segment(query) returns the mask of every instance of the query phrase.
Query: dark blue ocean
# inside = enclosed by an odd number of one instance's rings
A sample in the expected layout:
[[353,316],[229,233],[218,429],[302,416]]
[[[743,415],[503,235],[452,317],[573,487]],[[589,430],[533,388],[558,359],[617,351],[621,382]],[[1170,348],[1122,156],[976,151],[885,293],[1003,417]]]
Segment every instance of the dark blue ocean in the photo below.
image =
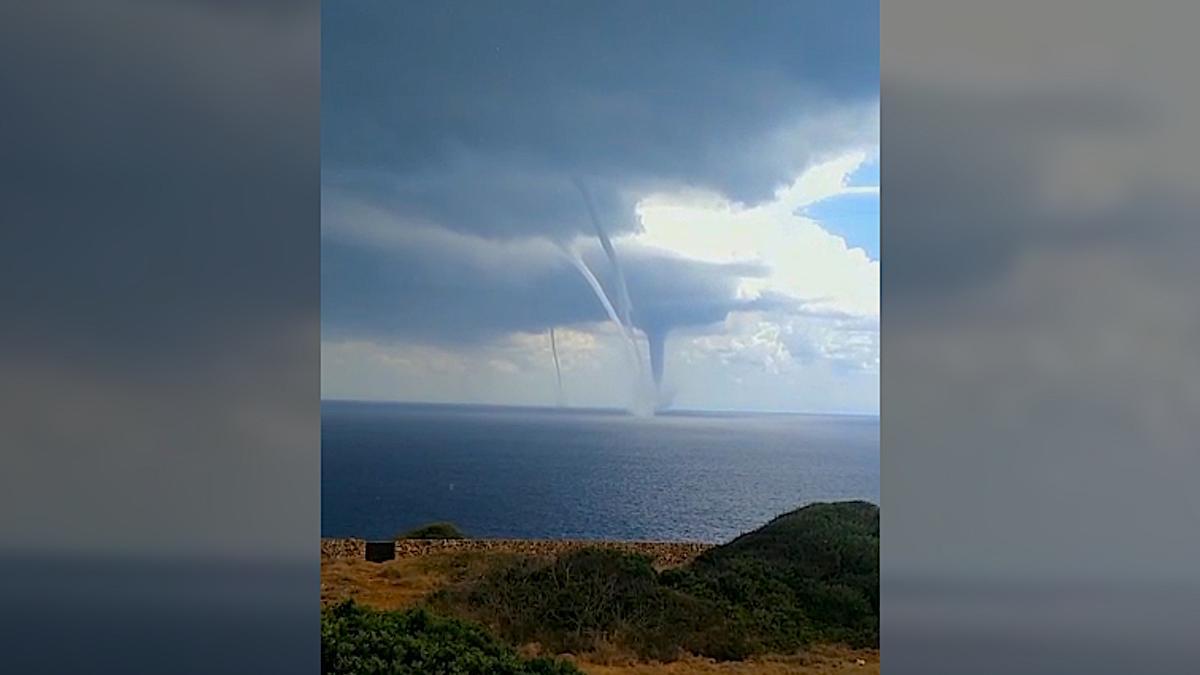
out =
[[450,520],[475,537],[602,538],[722,542],[801,505],[815,501],[863,499],[879,504],[879,422],[877,417],[774,414],[676,413],[641,419],[616,412],[545,409],[326,401],[322,405],[322,536],[380,538],[433,521]]

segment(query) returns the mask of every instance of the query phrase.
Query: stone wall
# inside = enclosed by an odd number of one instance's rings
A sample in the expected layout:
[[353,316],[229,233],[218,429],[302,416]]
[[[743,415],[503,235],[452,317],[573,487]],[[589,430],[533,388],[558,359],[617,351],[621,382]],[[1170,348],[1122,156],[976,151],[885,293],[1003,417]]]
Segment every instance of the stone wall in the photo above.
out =
[[359,539],[322,539],[321,540],[321,559],[365,559],[365,540]]
[[[410,558],[440,553],[463,552],[498,552],[551,557],[590,547],[597,547],[647,555],[657,567],[669,567],[682,565],[714,545],[692,542],[651,542],[629,541],[574,540],[469,539],[443,539],[439,540],[419,539],[402,539],[395,542],[397,558]],[[365,559],[365,541],[360,539],[321,539],[321,555],[323,559]]]

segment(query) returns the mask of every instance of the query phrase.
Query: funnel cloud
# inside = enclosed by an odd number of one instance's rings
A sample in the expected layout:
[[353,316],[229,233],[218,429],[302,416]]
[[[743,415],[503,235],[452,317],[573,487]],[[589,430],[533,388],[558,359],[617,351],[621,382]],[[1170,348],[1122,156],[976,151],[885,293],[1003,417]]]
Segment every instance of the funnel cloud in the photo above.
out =
[[552,327],[549,332],[550,344],[555,371],[556,383],[557,386],[556,391],[557,395],[556,400],[558,407],[566,407],[566,402],[563,387],[560,362],[558,354],[557,343],[555,336],[554,328]]

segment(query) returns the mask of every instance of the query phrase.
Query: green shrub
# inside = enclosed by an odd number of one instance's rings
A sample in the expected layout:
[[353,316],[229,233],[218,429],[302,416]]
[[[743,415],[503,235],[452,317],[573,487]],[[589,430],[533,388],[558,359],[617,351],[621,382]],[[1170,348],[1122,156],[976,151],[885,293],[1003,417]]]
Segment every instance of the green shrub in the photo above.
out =
[[713,605],[661,585],[654,569],[646,557],[604,549],[593,548],[574,552],[549,561],[527,558],[497,568],[479,580],[433,595],[431,606],[470,617],[494,629],[500,636],[514,644],[536,643],[553,652],[586,653],[611,644],[649,658],[670,659],[692,646],[692,636],[707,625],[722,621]]
[[430,598],[429,605],[435,609],[480,622],[514,645],[537,643],[552,652],[586,653],[615,647],[645,658],[669,660],[684,652],[721,659],[741,659],[764,652],[792,652],[812,642],[842,642],[857,646],[878,646],[878,577],[879,507],[863,502],[810,505],[785,515],[725,545],[710,550],[683,568],[656,573],[646,557],[604,549],[586,549],[548,561],[534,558],[511,558]]
[[322,674],[330,675],[578,675],[579,671],[570,663],[543,658],[527,660],[521,658],[510,648],[500,643],[478,627],[459,620],[438,617],[422,609],[394,612],[372,610],[347,602],[322,610],[321,633]]
[[725,545],[707,551],[686,568],[663,575],[664,584],[737,611],[736,615],[751,623],[745,629],[760,637],[765,647],[775,650],[791,649],[812,641],[845,642],[854,646],[878,646],[879,578],[879,508],[867,502],[816,503],[776,518],[768,524]]
[[468,537],[452,523],[448,522],[436,522],[405,532],[396,535],[394,539],[464,539]]

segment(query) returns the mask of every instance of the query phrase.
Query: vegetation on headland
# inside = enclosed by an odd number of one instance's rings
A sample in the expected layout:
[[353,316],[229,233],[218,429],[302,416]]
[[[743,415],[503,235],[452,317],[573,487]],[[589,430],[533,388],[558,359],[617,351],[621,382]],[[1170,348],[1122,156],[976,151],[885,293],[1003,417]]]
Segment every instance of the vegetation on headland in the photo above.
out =
[[707,626],[720,624],[713,605],[666,587],[645,557],[610,550],[586,549],[551,560],[511,559],[479,577],[434,593],[427,603],[437,611],[472,619],[487,626],[511,644],[537,644],[551,653],[583,653],[614,648],[650,658],[673,659],[681,650],[702,653],[695,639]]
[[657,573],[645,557],[608,550],[587,549],[548,561],[513,559],[481,577],[437,592],[428,603],[436,610],[479,621],[513,644],[538,643],[553,653],[579,653],[615,648],[646,658],[664,660],[688,653],[722,659],[741,659],[760,653],[793,651],[813,642],[843,642],[857,647],[878,645],[878,507],[864,502],[811,505],[780,517],[761,528],[707,552],[686,567]]
[[814,504],[783,515],[760,528],[703,554],[687,567],[662,573],[663,583],[693,596],[714,602],[729,619],[733,633],[742,638],[736,649],[746,653],[789,650],[812,642],[843,643],[857,647],[878,647],[879,585],[879,507],[860,501]]
[[397,534],[394,539],[466,539],[467,535],[460,530],[457,526],[449,522],[436,522],[419,527],[415,529]]
[[[689,654],[732,661],[763,654],[789,654],[816,643],[840,643],[861,647],[878,646],[878,571],[879,509],[863,501],[811,505],[776,518],[765,526],[706,552],[686,566],[657,572],[646,557],[604,549],[585,549],[550,559],[513,555],[478,558],[454,570],[451,583],[424,597],[420,604],[433,612],[475,622],[512,647],[535,645],[540,653],[625,654],[638,659],[671,660]],[[380,669],[357,665],[356,672],[392,672],[377,636],[349,650],[356,655],[378,654]],[[458,662],[419,672],[527,672],[481,669]],[[333,647],[358,638],[344,630],[332,635]],[[332,617],[333,608],[325,609],[323,625]],[[412,627],[404,622],[389,625],[403,629]],[[563,663],[530,667],[568,667]]]
[[564,661],[543,658],[525,659],[477,626],[455,619],[436,616],[421,608],[404,611],[382,611],[365,608],[348,601],[323,610],[321,625],[321,673],[332,675],[366,675],[370,674],[409,675],[441,674],[482,675],[574,675],[580,672],[572,665]]

